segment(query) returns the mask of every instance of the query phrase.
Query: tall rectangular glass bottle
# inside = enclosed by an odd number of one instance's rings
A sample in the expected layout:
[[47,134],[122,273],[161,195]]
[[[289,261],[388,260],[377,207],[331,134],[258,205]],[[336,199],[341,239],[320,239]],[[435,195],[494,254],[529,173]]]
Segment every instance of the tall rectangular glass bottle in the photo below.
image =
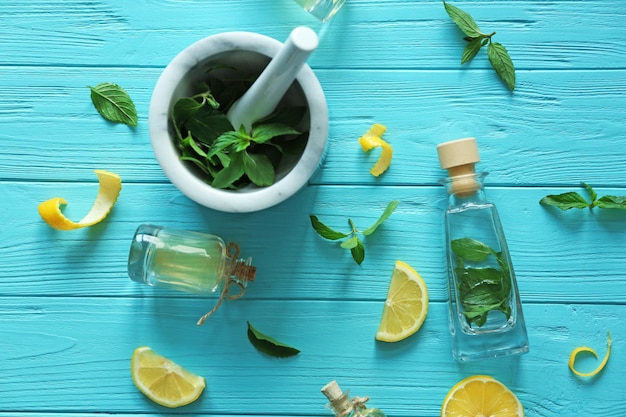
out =
[[484,179],[487,173],[475,173],[475,163],[480,162],[475,138],[466,138],[440,144],[437,148],[441,167],[448,170],[449,177],[442,180],[450,197],[445,215],[446,253],[447,257],[450,313],[449,317],[453,356],[461,361],[525,353],[530,349],[515,275],[504,233],[495,205],[487,201],[484,190]]

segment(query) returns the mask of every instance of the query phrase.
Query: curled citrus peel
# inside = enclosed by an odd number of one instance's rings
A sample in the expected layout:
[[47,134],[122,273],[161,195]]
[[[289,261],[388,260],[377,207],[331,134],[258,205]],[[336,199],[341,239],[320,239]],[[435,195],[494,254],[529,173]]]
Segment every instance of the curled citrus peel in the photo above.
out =
[[370,173],[377,177],[387,170],[390,165],[393,151],[391,146],[381,138],[386,130],[386,126],[379,124],[374,124],[364,135],[359,138],[359,142],[364,152],[367,152],[376,147],[381,147],[382,149],[381,155],[375,165],[371,168]]
[[604,368],[608,361],[610,354],[611,347],[612,341],[611,337],[610,332],[608,332],[607,341],[607,351],[604,358],[595,370],[585,373],[579,371],[575,369],[575,363],[577,356],[581,353],[588,353],[592,354],[595,358],[599,358],[596,352],[593,348],[583,346],[576,348],[572,351],[570,355],[568,364],[569,368],[572,372],[578,376],[583,377],[589,377],[594,376],[600,372]]
[[94,170],[99,179],[99,189],[98,194],[90,211],[80,221],[75,222],[67,218],[61,211],[61,206],[67,205],[67,201],[63,198],[59,197],[52,198],[38,205],[38,210],[40,215],[45,222],[53,228],[59,230],[72,230],[93,225],[100,222],[108,215],[116,201],[121,190],[121,179],[118,174],[102,170]]

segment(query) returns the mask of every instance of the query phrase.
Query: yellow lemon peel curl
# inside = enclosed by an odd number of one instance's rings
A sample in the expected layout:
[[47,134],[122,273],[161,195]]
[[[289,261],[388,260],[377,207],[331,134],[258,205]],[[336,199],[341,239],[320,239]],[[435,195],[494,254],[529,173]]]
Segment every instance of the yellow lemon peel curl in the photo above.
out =
[[386,130],[386,126],[379,124],[375,124],[362,136],[358,140],[364,152],[367,152],[376,147],[381,147],[382,149],[381,155],[376,163],[370,170],[371,174],[377,177],[387,170],[390,165],[393,151],[391,146],[381,138]]
[[602,361],[595,370],[585,373],[579,371],[575,369],[575,363],[577,356],[581,353],[588,353],[592,354],[596,358],[598,358],[596,351],[592,348],[584,346],[578,347],[573,350],[570,355],[568,364],[569,368],[572,372],[578,376],[583,377],[589,377],[594,376],[600,372],[606,365],[609,359],[612,341],[611,337],[610,332],[608,332],[607,341],[607,351]]
[[67,218],[61,211],[61,206],[67,205],[67,201],[61,197],[55,197],[43,202],[39,204],[38,209],[40,215],[45,222],[54,229],[61,230],[72,230],[89,226],[96,224],[103,220],[108,215],[118,198],[121,188],[121,179],[118,174],[102,170],[94,170],[99,180],[99,190],[93,205],[88,213],[79,221],[75,222]]

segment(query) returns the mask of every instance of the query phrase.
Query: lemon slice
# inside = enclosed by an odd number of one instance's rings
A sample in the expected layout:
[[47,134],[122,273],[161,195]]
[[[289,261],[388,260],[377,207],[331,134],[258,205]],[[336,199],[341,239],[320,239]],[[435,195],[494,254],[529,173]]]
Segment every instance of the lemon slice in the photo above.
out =
[[404,262],[397,260],[395,266],[388,290],[387,298],[385,302],[379,327],[376,336],[376,340],[388,342],[394,342],[402,340],[417,332],[423,323],[428,313],[428,291],[425,283],[420,275],[410,266]]
[[121,188],[121,179],[118,174],[102,170],[94,170],[99,179],[99,191],[92,207],[82,220],[75,222],[65,217],[61,210],[61,206],[66,205],[67,201],[63,198],[59,197],[52,198],[38,205],[38,210],[40,215],[45,222],[53,228],[59,230],[72,230],[93,225],[100,222],[108,215],[118,198]]
[[610,354],[612,341],[611,336],[609,331],[607,338],[607,350],[605,356],[602,361],[595,370],[585,373],[579,371],[575,369],[575,362],[578,354],[583,353],[589,353],[597,358],[598,356],[596,352],[593,348],[582,346],[575,349],[571,352],[569,360],[568,365],[571,371],[575,374],[581,377],[590,377],[595,375],[599,373],[604,368],[608,361]]
[[172,361],[156,353],[150,347],[144,346],[136,349],[133,354],[131,362],[131,370],[133,382],[141,392],[157,404],[170,408],[174,408],[186,405],[196,400],[205,388],[205,379],[186,370]]
[[476,375],[464,379],[452,387],[444,399],[441,410],[441,417],[480,417],[487,416],[510,417],[524,417],[524,411],[523,406],[514,393],[501,383],[490,376],[480,375]]
[[386,130],[386,126],[379,124],[374,124],[364,135],[359,138],[359,142],[364,152],[367,152],[376,147],[381,147],[382,149],[381,154],[377,162],[370,170],[371,174],[377,177],[387,170],[391,162],[393,151],[391,146],[381,138]]

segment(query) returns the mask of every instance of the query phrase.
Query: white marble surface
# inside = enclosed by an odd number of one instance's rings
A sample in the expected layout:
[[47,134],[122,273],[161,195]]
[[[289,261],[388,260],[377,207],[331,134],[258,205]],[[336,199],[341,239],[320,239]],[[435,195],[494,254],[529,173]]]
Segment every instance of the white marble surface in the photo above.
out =
[[[206,207],[227,212],[251,212],[266,209],[282,202],[297,192],[305,185],[324,160],[328,133],[328,110],[324,93],[318,79],[308,65],[304,65],[297,74],[296,81],[304,96],[310,117],[310,128],[309,137],[301,157],[294,165],[280,166],[276,173],[276,182],[268,187],[250,187],[236,191],[215,189],[195,174],[181,161],[173,140],[174,133],[169,120],[170,110],[178,99],[191,94],[191,84],[209,67],[225,60],[239,68],[243,65],[266,65],[283,44],[277,40],[260,34],[248,32],[225,32],[199,40],[182,51],[170,62],[161,75],[153,91],[149,112],[149,128],[151,144],[159,164],[172,183],[189,198]],[[288,97],[298,101],[298,86],[294,86],[286,93]]]

